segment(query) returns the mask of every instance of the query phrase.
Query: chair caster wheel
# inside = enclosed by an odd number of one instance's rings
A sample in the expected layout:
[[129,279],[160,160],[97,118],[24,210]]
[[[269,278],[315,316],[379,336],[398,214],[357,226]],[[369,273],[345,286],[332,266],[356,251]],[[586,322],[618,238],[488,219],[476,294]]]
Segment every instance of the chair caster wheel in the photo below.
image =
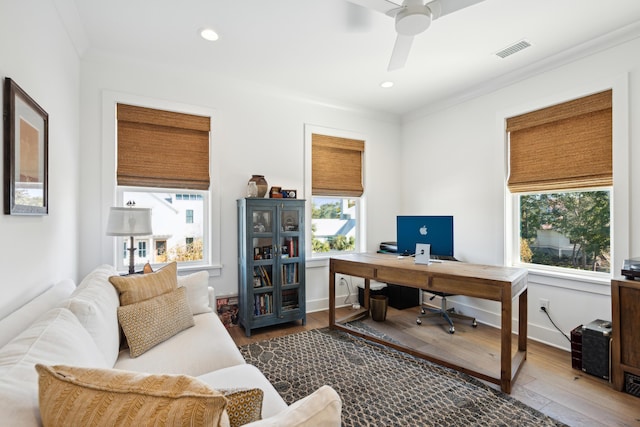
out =
[[453,326],[449,328],[449,332],[450,334],[454,334],[455,333],[455,329]]
[[421,308],[420,313],[424,315],[426,312],[427,311],[423,308]]
[[472,327],[476,328],[478,325],[476,321],[476,319],[474,319],[472,323]]
[[421,325],[422,323],[421,319],[417,318],[419,319],[416,319],[416,324]]

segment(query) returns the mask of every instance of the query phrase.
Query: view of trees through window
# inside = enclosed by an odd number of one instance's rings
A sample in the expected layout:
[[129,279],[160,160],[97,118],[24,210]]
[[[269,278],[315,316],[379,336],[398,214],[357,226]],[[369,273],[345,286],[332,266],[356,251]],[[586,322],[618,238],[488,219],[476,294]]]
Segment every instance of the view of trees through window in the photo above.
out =
[[356,247],[357,203],[356,199],[344,198],[336,197],[332,198],[322,197],[313,197],[312,210],[312,223],[311,227],[312,235],[312,253],[320,253],[334,251],[354,251]]
[[520,262],[602,272],[610,272],[610,247],[611,243],[610,222],[610,191],[603,191],[544,193],[520,195]]

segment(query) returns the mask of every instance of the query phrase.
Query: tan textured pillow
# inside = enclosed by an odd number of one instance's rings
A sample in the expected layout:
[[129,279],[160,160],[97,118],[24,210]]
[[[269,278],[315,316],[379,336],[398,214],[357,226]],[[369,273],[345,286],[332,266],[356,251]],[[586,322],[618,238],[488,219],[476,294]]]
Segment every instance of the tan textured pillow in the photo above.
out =
[[171,291],[177,288],[177,263],[173,262],[154,272],[146,274],[134,274],[126,276],[112,276],[108,279],[117,290],[119,295],[121,305],[127,305],[146,300]]
[[238,427],[254,421],[260,420],[261,416],[264,393],[262,389],[256,388],[248,389],[240,388],[238,389],[218,389],[227,399],[227,405],[226,410],[230,423],[230,427]]
[[126,337],[129,346],[131,357],[135,358],[154,346],[166,340],[181,331],[194,325],[193,316],[187,298],[185,288],[179,288],[171,292],[137,303],[118,307],[118,319]]
[[153,375],[116,370],[69,367],[61,365],[51,366],[37,364],[36,369],[39,375],[39,405],[42,422],[46,427],[69,426],[109,426],[120,425],[143,426],[159,425],[172,426],[218,426],[226,403],[225,399],[221,394],[195,378],[182,375]]

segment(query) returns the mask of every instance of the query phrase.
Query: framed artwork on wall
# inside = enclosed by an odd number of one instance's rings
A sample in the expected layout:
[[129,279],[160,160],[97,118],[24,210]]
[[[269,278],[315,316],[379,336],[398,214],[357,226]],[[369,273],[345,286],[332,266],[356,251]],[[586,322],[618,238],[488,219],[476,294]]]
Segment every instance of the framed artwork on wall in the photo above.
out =
[[48,114],[23,90],[11,78],[5,78],[4,99],[4,213],[11,215],[48,215]]

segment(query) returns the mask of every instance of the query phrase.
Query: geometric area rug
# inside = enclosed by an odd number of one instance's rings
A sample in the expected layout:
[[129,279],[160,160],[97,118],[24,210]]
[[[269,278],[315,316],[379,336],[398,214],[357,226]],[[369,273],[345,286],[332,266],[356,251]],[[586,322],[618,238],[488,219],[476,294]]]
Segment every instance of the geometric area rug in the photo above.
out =
[[288,404],[307,396],[325,384],[332,386],[342,398],[342,426],[359,426],[560,426],[564,425],[502,392],[489,387],[471,376],[357,337],[343,332],[324,328],[306,331],[250,344],[239,348],[246,361],[260,369]]

